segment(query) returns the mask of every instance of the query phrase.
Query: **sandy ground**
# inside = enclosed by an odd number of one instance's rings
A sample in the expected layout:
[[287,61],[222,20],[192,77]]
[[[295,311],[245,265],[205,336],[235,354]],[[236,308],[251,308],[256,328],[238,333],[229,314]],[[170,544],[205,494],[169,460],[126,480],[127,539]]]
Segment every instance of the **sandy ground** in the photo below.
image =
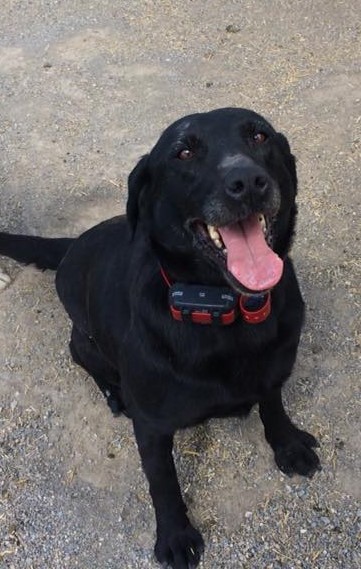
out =
[[[276,469],[256,412],[246,421],[215,421],[177,436],[176,460],[187,503],[208,544],[202,568],[288,568],[360,568],[360,548],[360,312],[360,215],[361,48],[360,6],[358,0],[273,1],[259,0],[111,2],[36,0],[32,2],[5,0],[1,8],[0,39],[0,133],[1,229],[49,236],[74,235],[125,208],[127,174],[168,123],[186,113],[225,106],[246,106],[262,113],[288,135],[297,158],[300,183],[298,232],[293,254],[309,311],[294,374],[286,390],[286,403],[293,419],[320,438],[323,469],[313,480],[287,479]],[[156,567],[153,557],[154,518],[128,420],[112,418],[88,376],[72,364],[67,351],[69,323],[56,298],[52,273],[40,273],[1,258],[0,337],[0,567],[10,569],[107,569]]]

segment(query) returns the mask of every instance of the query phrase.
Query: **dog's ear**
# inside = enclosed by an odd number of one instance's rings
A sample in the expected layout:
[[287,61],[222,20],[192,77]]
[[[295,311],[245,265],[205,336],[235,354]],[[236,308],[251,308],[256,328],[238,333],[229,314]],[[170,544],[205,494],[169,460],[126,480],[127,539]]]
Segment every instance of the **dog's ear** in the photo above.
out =
[[143,193],[150,180],[148,165],[148,155],[144,155],[140,160],[128,177],[128,197],[126,209],[126,215],[133,234],[136,228],[139,215],[141,199]]
[[297,182],[296,161],[295,156],[292,154],[289,143],[286,137],[281,133],[277,133],[277,139],[279,146],[281,149],[285,159],[285,163],[289,172],[296,192],[297,192]]

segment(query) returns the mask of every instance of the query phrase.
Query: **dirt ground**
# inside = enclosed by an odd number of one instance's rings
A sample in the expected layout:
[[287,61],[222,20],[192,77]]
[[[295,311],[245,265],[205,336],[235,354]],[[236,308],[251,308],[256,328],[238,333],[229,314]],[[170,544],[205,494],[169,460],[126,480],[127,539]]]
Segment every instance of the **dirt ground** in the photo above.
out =
[[[48,0],[6,0],[1,7],[0,40],[0,179],[1,183],[0,226],[3,230],[52,236],[74,235],[125,208],[127,174],[169,122],[187,113],[226,106],[244,106],[262,113],[288,135],[297,158],[300,184],[298,230],[293,253],[308,311],[297,364],[286,391],[286,402],[294,421],[319,437],[323,471],[310,480],[285,478],[276,468],[256,411],[245,421],[215,421],[179,434],[175,452],[180,481],[195,522],[203,533],[207,548],[202,564],[203,569],[323,568],[360,568],[361,475],[360,448],[360,241],[361,33],[359,0],[318,0],[307,2],[297,0],[133,1]],[[154,517],[128,419],[113,419],[88,376],[71,363],[67,348],[69,323],[55,295],[53,274],[37,272],[1,258],[0,341],[0,567],[10,569],[125,569],[157,567],[153,559]]]

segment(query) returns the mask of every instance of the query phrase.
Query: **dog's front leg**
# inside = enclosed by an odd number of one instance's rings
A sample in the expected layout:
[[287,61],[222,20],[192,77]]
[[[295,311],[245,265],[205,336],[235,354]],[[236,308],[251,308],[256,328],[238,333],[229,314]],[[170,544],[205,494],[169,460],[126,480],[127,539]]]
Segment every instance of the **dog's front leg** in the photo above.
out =
[[187,509],[182,498],[172,455],[173,441],[173,435],[160,433],[142,421],[134,420],[134,430],[143,467],[149,483],[149,488],[156,514],[157,528],[157,539],[155,547],[155,555],[160,563],[166,563],[175,569],[186,569],[197,566],[204,548],[203,540],[200,534],[191,524],[186,514]]
[[264,425],[266,439],[273,449],[276,463],[281,470],[288,475],[297,474],[308,476],[312,476],[316,470],[321,470],[319,458],[312,448],[318,446],[318,442],[312,435],[305,431],[298,429],[292,422],[285,411],[282,400],[281,391],[281,387],[273,390],[259,402],[259,409],[261,418]]

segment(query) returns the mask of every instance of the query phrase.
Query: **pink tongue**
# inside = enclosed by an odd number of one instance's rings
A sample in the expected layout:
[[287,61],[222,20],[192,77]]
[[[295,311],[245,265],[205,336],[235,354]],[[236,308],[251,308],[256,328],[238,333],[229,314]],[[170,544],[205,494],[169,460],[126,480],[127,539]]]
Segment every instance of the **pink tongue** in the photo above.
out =
[[227,269],[243,286],[253,291],[260,291],[268,289],[276,285],[281,278],[283,270],[283,262],[278,256],[267,244],[264,236],[262,227],[257,214],[245,220],[241,223],[237,223],[227,226],[217,228],[227,249]]

